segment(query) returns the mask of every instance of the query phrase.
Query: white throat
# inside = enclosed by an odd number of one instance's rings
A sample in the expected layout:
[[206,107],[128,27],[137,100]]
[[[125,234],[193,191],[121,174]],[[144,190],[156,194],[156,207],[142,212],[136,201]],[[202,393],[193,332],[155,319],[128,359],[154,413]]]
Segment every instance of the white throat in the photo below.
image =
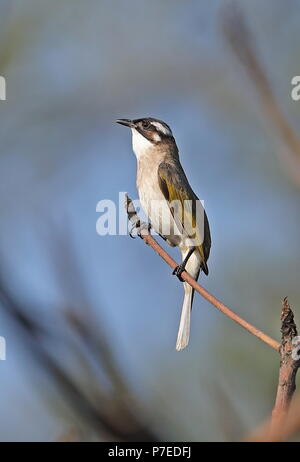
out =
[[135,154],[138,159],[142,157],[147,154],[149,150],[153,147],[153,144],[147,139],[143,136],[134,128],[132,128],[132,144],[133,150]]

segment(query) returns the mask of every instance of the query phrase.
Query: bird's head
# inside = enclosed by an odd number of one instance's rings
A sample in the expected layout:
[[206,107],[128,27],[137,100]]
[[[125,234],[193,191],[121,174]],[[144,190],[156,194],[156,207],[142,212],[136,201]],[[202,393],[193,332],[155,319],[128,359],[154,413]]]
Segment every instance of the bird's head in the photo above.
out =
[[158,119],[149,117],[147,118],[143,118],[131,120],[127,119],[118,119],[116,122],[132,129],[132,135],[133,149],[137,157],[141,156],[151,148],[162,148],[164,144],[169,146],[172,145],[176,145],[171,129],[166,123]]

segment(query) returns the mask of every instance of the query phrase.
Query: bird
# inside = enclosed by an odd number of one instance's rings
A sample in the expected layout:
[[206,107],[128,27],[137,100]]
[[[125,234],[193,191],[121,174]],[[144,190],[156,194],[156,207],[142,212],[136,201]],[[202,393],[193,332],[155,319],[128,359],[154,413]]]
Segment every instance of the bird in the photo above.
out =
[[184,296],[176,344],[176,351],[182,350],[189,344],[191,313],[194,295],[194,289],[180,277],[185,269],[194,279],[198,279],[201,270],[206,276],[209,272],[207,262],[210,254],[211,242],[210,228],[207,216],[202,203],[195,194],[189,183],[179,158],[179,151],[171,129],[167,123],[152,117],[146,117],[132,120],[128,119],[119,119],[115,122],[130,128],[132,133],[132,148],[137,160],[137,171],[136,184],[141,206],[150,221],[150,225],[171,247],[178,247],[181,253],[182,261],[173,272],[183,283],[184,289]]

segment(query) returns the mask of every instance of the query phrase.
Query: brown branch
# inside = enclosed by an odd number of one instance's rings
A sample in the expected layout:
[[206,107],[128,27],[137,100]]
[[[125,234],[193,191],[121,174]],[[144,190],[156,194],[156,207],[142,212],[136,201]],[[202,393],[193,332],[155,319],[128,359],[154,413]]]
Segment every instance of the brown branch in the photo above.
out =
[[292,342],[297,336],[297,329],[294,320],[294,315],[291,309],[287,298],[285,298],[282,303],[282,312],[281,317],[282,325],[281,329],[282,335],[282,340],[280,350],[280,354],[281,358],[280,365],[278,386],[275,404],[272,414],[272,418],[273,424],[277,419],[281,419],[285,415],[288,410],[291,400],[296,388],[296,377],[297,371],[300,366],[300,359],[294,359],[292,354],[296,347],[295,343]]
[[[280,345],[279,343],[245,320],[211,294],[194,280],[185,270],[180,276],[187,282],[203,297],[229,318],[238,324],[250,333],[255,336],[275,350],[279,351]],[[178,265],[174,259],[162,248],[146,229],[142,229],[140,234],[143,240],[152,247],[165,262],[174,270]],[[125,205],[129,220],[134,227],[138,225],[140,221],[131,199],[126,194]]]

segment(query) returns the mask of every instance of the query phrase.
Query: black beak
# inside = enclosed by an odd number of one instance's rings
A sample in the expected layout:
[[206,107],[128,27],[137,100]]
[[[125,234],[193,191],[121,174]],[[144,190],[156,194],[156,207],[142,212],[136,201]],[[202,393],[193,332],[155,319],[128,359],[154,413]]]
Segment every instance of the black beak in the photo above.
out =
[[117,119],[115,122],[120,124],[131,128],[135,126],[132,120],[128,119]]

